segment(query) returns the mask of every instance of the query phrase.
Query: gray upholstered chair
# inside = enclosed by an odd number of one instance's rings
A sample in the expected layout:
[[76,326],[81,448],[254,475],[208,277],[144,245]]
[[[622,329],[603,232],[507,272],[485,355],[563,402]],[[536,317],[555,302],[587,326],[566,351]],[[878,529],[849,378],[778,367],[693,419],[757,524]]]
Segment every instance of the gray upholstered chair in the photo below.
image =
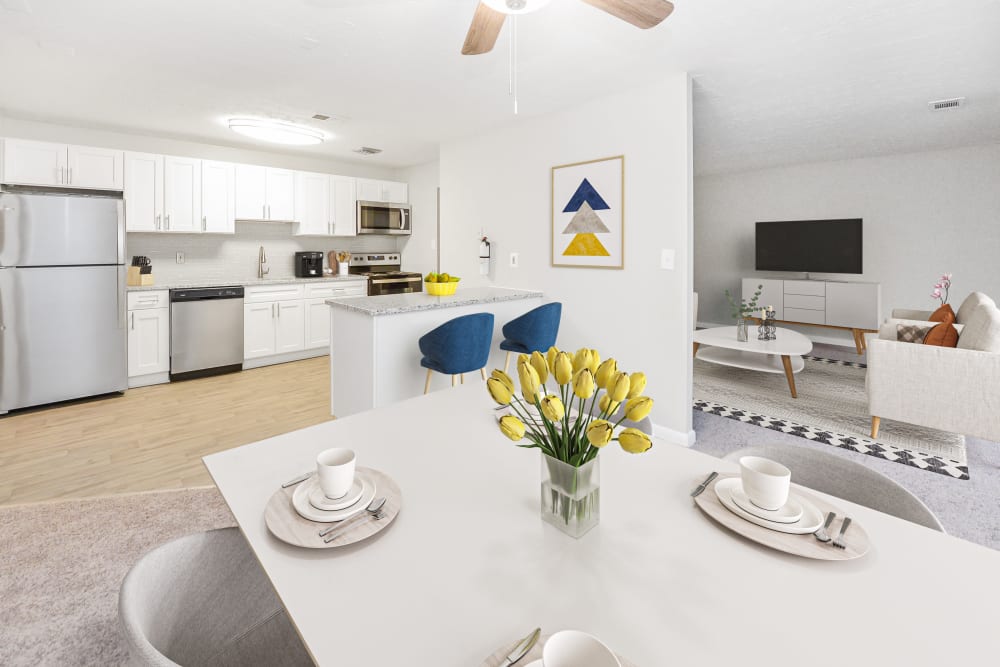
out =
[[779,462],[791,470],[793,482],[814,490],[829,494],[938,531],[945,532],[941,523],[926,505],[909,491],[888,477],[863,465],[836,454],[811,448],[780,444],[769,444],[739,450],[726,455],[724,460],[737,461],[743,456],[759,456]]
[[130,664],[161,667],[180,665],[187,667],[201,665],[226,666],[230,665],[309,666],[313,664],[266,576],[238,529],[227,528],[185,536],[160,546],[143,556],[124,578],[119,594],[119,616],[124,635],[129,645]]

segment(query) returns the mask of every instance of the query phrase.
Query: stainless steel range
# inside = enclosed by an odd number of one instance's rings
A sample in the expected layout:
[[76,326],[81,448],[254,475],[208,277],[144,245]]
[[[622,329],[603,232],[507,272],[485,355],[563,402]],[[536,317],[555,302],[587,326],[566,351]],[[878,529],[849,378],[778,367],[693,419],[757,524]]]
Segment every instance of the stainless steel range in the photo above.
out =
[[349,274],[368,277],[368,295],[381,295],[422,292],[422,275],[418,273],[407,272],[401,271],[401,254],[393,252],[364,254],[352,257],[349,269]]

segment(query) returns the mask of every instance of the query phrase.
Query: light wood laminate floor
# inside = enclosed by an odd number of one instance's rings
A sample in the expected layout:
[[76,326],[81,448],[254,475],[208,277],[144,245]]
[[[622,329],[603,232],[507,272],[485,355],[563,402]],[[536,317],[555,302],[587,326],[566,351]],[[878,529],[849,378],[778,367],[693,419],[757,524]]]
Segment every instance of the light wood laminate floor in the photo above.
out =
[[201,486],[212,483],[201,461],[201,456],[330,420],[329,358],[323,357],[207,378],[127,390],[125,394],[12,413],[0,418],[0,505],[151,490]]

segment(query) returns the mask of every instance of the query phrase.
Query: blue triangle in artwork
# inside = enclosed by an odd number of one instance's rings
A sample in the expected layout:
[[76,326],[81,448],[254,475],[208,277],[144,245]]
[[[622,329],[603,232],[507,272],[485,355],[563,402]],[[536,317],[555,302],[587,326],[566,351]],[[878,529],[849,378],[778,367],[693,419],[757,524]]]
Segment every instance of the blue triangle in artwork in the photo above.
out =
[[578,211],[584,202],[588,203],[593,210],[608,210],[610,207],[591,184],[585,177],[562,212],[574,212]]

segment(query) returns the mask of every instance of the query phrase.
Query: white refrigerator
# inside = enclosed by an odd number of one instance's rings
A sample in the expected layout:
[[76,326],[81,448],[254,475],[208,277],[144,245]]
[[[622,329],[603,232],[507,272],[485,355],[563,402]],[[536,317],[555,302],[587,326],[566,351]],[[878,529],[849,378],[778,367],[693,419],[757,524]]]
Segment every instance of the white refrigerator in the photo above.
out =
[[127,386],[125,266],[125,235],[121,195],[49,193],[11,190],[0,191],[0,415],[14,409],[125,390]]

